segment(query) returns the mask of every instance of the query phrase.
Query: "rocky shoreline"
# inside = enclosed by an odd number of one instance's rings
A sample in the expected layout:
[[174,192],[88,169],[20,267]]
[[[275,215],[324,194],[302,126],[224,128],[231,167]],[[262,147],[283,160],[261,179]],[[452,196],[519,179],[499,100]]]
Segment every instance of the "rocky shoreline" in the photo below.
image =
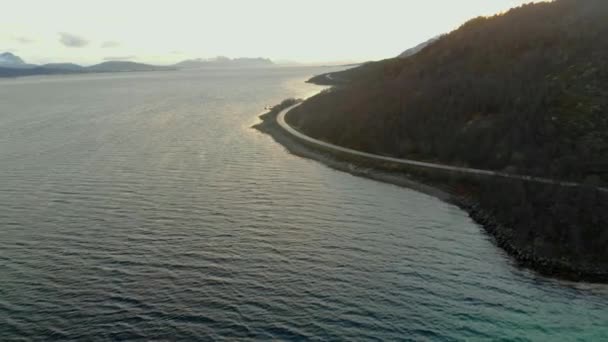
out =
[[334,169],[355,175],[416,190],[458,206],[467,212],[472,219],[483,227],[486,232],[492,236],[497,246],[504,250],[517,261],[520,266],[528,268],[546,276],[573,281],[608,283],[608,273],[599,267],[580,266],[566,260],[557,260],[539,257],[532,252],[517,246],[513,243],[512,230],[508,229],[486,211],[475,197],[468,194],[459,193],[450,185],[437,179],[422,176],[418,174],[396,170],[382,166],[348,160],[329,152],[317,150],[298,141],[279,126],[276,120],[277,115],[284,109],[293,105],[302,100],[289,99],[274,107],[268,112],[258,118],[262,121],[252,127],[257,130],[270,136],[294,155],[318,161]]
[[462,209],[466,211],[472,219],[483,227],[486,232],[492,236],[497,246],[503,249],[512,257],[516,260],[519,265],[533,270],[545,276],[557,278],[572,281],[598,283],[608,283],[608,273],[599,269],[595,269],[587,268],[576,265],[564,260],[555,260],[539,257],[521,248],[516,247],[512,242],[512,237],[509,229],[507,229],[494,218],[481,208],[479,203],[472,201],[462,201],[459,205]]

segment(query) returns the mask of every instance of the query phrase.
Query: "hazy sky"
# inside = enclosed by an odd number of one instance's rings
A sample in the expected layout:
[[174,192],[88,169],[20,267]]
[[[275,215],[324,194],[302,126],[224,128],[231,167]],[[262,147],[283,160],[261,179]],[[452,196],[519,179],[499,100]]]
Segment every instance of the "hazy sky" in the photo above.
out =
[[472,17],[497,13],[532,0],[199,0],[12,0],[3,5],[0,14],[0,51],[10,51],[33,63],[68,61],[85,64],[97,63],[106,59],[125,59],[153,63],[170,63],[189,58],[223,55],[231,57],[267,57],[277,60],[292,60],[306,62],[375,60],[393,56],[410,47],[433,36],[453,30]]

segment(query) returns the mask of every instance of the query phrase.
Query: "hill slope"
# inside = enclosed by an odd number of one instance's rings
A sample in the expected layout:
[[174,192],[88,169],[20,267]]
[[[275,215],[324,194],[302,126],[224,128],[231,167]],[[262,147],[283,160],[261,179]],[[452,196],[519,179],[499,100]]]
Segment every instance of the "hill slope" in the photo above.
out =
[[561,187],[502,181],[458,182],[449,184],[480,204],[468,207],[472,216],[497,238],[497,242],[522,262],[549,273],[567,273],[569,277],[608,280],[608,196],[593,189],[608,184],[608,42],[608,2],[604,0],[557,0],[553,2],[526,5],[493,17],[473,19],[411,57],[391,59],[332,74],[330,78],[321,75],[311,80],[337,86],[306,101],[287,116],[288,122],[306,134],[335,144],[378,154],[567,180],[585,183],[586,187],[571,189]]
[[408,49],[401,53],[398,57],[401,58],[406,58],[412,56],[416,54],[428,46],[436,41],[441,37],[439,36],[430,39],[413,47]]
[[309,134],[346,146],[377,153],[405,157],[415,156],[483,168],[500,169],[579,180],[594,176],[608,180],[608,66],[608,2],[600,0],[559,0],[554,3],[527,5],[495,17],[474,19],[410,58],[387,60],[332,74],[332,78],[347,84],[307,101],[298,111],[306,115],[292,115],[293,123]]

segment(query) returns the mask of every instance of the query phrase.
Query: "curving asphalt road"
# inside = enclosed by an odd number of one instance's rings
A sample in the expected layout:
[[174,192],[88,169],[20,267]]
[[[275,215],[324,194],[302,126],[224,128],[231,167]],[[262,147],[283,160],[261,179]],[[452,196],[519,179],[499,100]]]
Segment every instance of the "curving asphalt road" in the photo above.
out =
[[[285,118],[288,112],[300,105],[302,103],[298,103],[281,111],[277,116],[277,123],[286,131],[293,136],[308,143],[325,149],[352,155],[378,161],[395,163],[402,165],[410,166],[468,174],[499,177],[532,182],[557,185],[568,187],[578,187],[583,185],[581,183],[562,181],[540,177],[525,175],[520,175],[488,170],[460,167],[443,164],[425,162],[408,159],[390,157],[369,153],[347,148],[332,144],[313,138],[302,133],[292,127],[286,122]],[[597,188],[597,190],[604,192],[608,192],[608,188]]]

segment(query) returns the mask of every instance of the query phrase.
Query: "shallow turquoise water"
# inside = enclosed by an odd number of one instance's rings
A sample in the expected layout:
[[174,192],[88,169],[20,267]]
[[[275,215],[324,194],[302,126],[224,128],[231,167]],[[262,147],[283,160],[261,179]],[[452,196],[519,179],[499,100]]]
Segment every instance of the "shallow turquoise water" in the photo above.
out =
[[291,96],[303,96],[318,89],[302,82],[309,76],[326,69],[298,69],[140,73],[28,78],[0,81],[0,341],[21,339],[126,340],[232,340],[237,339],[322,340],[469,340],[502,338],[506,340],[608,340],[608,286],[553,281],[518,267],[458,208],[417,192],[356,177],[330,169],[318,163],[292,156],[269,138],[249,128],[263,107]]

